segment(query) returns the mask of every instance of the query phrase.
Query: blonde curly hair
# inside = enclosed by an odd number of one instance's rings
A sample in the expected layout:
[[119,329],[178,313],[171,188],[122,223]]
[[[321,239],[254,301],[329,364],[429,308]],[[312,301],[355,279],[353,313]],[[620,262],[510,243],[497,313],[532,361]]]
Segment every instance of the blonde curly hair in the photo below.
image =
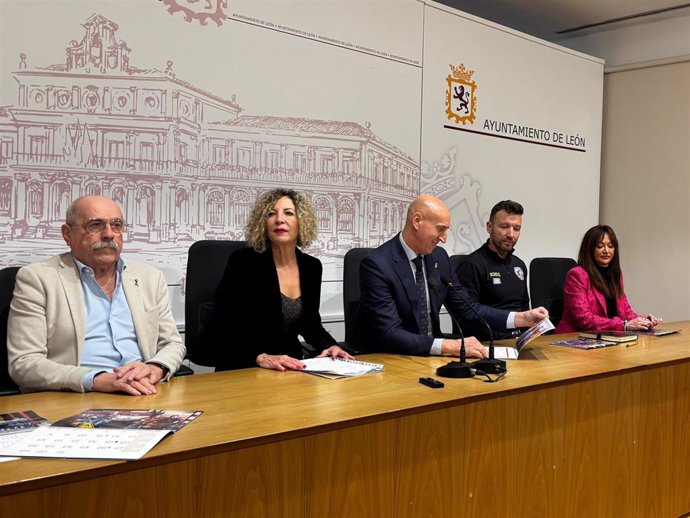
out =
[[318,235],[315,212],[311,204],[303,194],[292,189],[276,188],[265,192],[257,199],[252,209],[246,228],[245,233],[248,244],[260,253],[270,248],[270,241],[267,234],[266,221],[269,213],[280,198],[287,197],[291,199],[295,206],[299,231],[297,242],[297,247],[307,247],[315,240]]

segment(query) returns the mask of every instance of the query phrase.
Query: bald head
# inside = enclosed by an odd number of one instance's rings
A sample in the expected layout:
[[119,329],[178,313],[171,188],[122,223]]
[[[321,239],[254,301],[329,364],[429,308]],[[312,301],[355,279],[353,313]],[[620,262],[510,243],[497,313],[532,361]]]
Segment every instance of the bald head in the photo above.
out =
[[406,224],[413,218],[415,213],[419,213],[425,216],[429,216],[433,214],[437,214],[441,215],[448,214],[448,219],[450,219],[448,209],[445,203],[435,196],[428,194],[422,194],[413,200],[408,207],[407,213]]
[[424,193],[411,202],[408,208],[405,226],[403,230],[403,238],[406,244],[417,253],[423,255],[430,254],[439,242],[445,243],[447,239],[447,232],[450,227],[450,213],[446,204],[435,196]]
[[68,208],[66,212],[66,225],[73,225],[79,221],[83,214],[88,213],[93,207],[114,210],[119,213],[119,218],[122,219],[122,214],[120,208],[112,199],[98,195],[87,195],[76,199]]

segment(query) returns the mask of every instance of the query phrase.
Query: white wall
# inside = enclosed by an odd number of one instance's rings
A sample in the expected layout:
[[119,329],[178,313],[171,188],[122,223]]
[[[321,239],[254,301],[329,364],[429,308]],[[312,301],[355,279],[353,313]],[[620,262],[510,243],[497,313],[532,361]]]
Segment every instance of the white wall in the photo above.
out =
[[621,259],[628,295],[635,310],[643,313],[652,312],[670,320],[690,319],[690,235],[687,230],[690,226],[690,67],[689,59],[674,63],[644,66],[609,72],[605,77],[604,126],[602,149],[602,176],[600,222],[612,225],[616,231],[621,245]]
[[621,256],[627,291],[634,309],[641,312],[654,312],[669,320],[690,319],[690,238],[686,230],[690,224],[688,209],[690,205],[690,13],[676,12],[670,15],[625,23],[560,40],[561,44],[605,59],[604,101],[601,178],[600,222],[613,225],[621,242]]
[[[598,216],[603,64],[600,60],[452,9],[432,4],[425,9],[422,129],[422,191],[436,194],[446,201],[451,211],[452,230],[445,248],[449,253],[467,254],[478,248],[487,238],[485,227],[491,207],[500,200],[513,199],[524,205],[523,230],[516,252],[527,264],[536,256],[574,256],[584,229],[596,223]],[[459,103],[454,99],[448,104],[448,83],[455,75],[452,68],[462,66],[470,69],[476,103],[475,120],[456,120],[445,111],[451,106],[454,111]],[[540,130],[534,133],[515,131],[525,128]],[[559,224],[554,226],[554,214],[558,214]]]
[[636,21],[626,22],[591,30],[579,35],[561,38],[558,43],[567,47],[604,59],[607,67],[643,62],[686,55],[690,54],[690,14],[686,8],[685,13],[676,11],[669,15],[646,18]]
[[[177,321],[183,322],[185,252],[192,241],[209,237],[240,238],[243,201],[281,182],[332,201],[330,227],[338,229],[336,213],[341,200],[355,202],[353,231],[344,224],[332,247],[327,242],[312,250],[324,263],[322,314],[330,323],[341,323],[341,258],[348,246],[374,246],[398,232],[407,203],[419,192],[433,192],[448,201],[453,217],[453,237],[446,248],[451,253],[468,253],[486,240],[484,225],[491,206],[500,199],[515,198],[528,208],[519,253],[526,262],[537,255],[573,255],[581,229],[597,220],[603,62],[426,0],[300,2],[263,0],[232,0],[216,23],[201,23],[209,2],[187,2],[199,12],[190,20],[159,2],[103,0],[43,1],[3,0],[0,6],[0,127],[14,148],[11,161],[0,161],[0,179],[10,179],[14,213],[0,215],[0,240],[4,240],[0,263],[24,264],[66,250],[58,232],[64,210],[55,207],[85,192],[93,180],[106,196],[121,190],[130,230],[125,257],[148,261],[165,272]],[[462,64],[476,72],[476,122],[451,125],[445,107],[450,67]],[[356,146],[359,177],[348,184],[346,172],[319,165],[318,152]],[[486,128],[489,121],[586,139],[581,146],[562,141],[513,135],[510,131]],[[10,230],[28,213],[31,225],[49,228],[44,241]],[[304,147],[312,163],[306,170],[287,165],[293,144]],[[138,108],[130,91],[149,96],[154,81],[158,86],[151,106]],[[114,163],[102,165],[84,158],[110,155],[106,142],[113,144]],[[559,234],[552,234],[552,213],[565,211]],[[23,194],[24,183],[43,196],[32,205]],[[578,176],[567,200],[560,199],[561,185]],[[84,92],[99,92],[92,107],[78,101]],[[127,42],[123,57],[112,63],[117,42]],[[267,165],[269,153],[282,154],[283,166]],[[224,166],[251,166],[252,178]],[[86,45],[82,59],[67,59],[82,43]],[[51,188],[51,178],[58,178],[64,190]],[[259,120],[234,125],[238,116]],[[103,29],[104,39],[91,29],[93,22]],[[273,169],[291,169],[287,180]]]

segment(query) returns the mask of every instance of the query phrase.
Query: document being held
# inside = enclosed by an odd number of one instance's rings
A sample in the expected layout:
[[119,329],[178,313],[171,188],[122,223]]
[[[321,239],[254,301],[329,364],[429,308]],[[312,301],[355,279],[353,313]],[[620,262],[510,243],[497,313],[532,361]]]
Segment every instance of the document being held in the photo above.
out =
[[528,343],[545,333],[556,328],[548,318],[545,318],[530,328],[517,338],[516,345],[515,347],[504,347],[500,346],[494,347],[495,358],[505,360],[511,360],[518,359],[520,353]]

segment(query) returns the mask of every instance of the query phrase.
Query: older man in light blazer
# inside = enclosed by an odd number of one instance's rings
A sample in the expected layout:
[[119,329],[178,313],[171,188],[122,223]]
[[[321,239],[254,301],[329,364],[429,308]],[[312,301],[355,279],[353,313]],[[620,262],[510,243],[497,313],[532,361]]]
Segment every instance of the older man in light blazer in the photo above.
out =
[[161,272],[148,265],[122,260],[121,255],[125,225],[121,210],[113,200],[100,196],[86,196],[78,199],[69,207],[62,234],[71,251],[24,267],[18,273],[8,321],[8,355],[10,375],[23,391],[50,390],[121,392],[133,395],[155,394],[155,383],[170,378],[180,366],[185,354],[185,348],[176,327],[170,307],[167,285]]

